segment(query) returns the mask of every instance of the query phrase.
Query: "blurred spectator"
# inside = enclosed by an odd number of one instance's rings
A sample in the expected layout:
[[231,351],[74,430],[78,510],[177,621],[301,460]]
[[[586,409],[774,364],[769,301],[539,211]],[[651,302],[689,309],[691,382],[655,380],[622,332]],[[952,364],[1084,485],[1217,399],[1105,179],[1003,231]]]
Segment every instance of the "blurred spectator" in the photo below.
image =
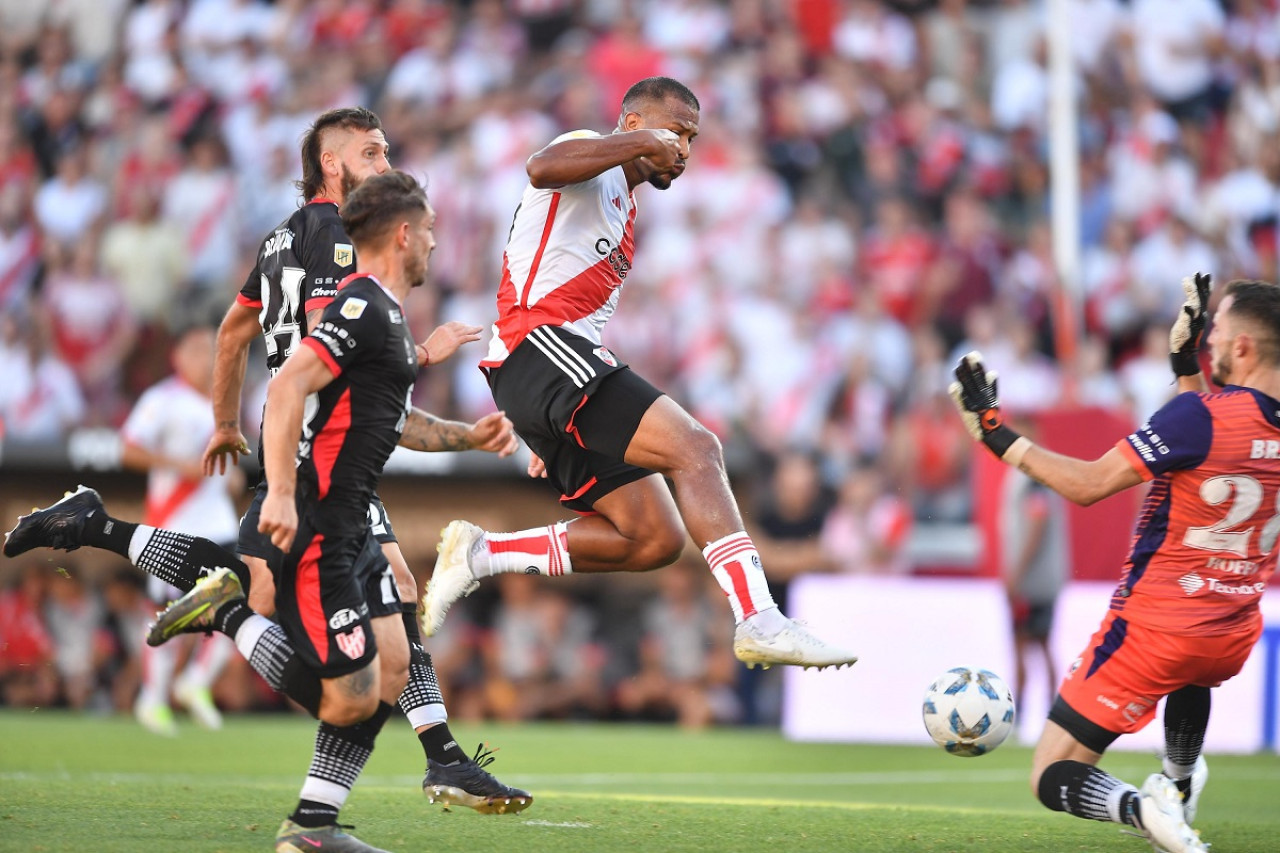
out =
[[906,547],[912,524],[912,508],[889,487],[882,471],[877,465],[867,464],[851,470],[844,478],[838,490],[835,504],[825,518],[821,533],[821,545],[829,563],[836,571],[852,574],[906,575],[912,568],[907,558]]
[[1135,424],[1141,424],[1175,394],[1177,390],[1169,371],[1169,341],[1168,324],[1153,323],[1144,329],[1141,351],[1120,366],[1119,379],[1130,406]]
[[735,674],[730,634],[714,626],[722,625],[708,599],[707,573],[695,562],[683,560],[656,574],[659,594],[644,607],[639,670],[618,685],[616,697],[620,711],[630,716],[655,715],[664,720],[673,717],[682,728],[697,729],[718,722],[734,722],[739,716],[738,701],[732,690]]
[[73,147],[61,153],[57,160],[56,175],[44,183],[35,194],[34,211],[38,224],[50,240],[68,246],[88,237],[107,211],[107,195],[104,187],[89,176],[87,170],[87,151],[82,147]]
[[1160,0],[1133,0],[1131,30],[1137,80],[1178,119],[1203,120],[1214,105],[1213,93],[1215,60],[1225,47],[1223,36],[1225,20],[1222,6],[1214,0],[1181,0],[1173,4]]
[[88,588],[78,567],[65,563],[50,580],[45,607],[46,622],[56,650],[54,660],[61,682],[63,698],[72,709],[88,708],[96,687],[96,673],[108,657],[109,651],[100,632],[103,615],[101,602]]
[[181,231],[168,220],[159,218],[160,197],[154,189],[143,184],[134,186],[121,197],[128,212],[108,225],[103,233],[101,255],[103,270],[117,282],[129,314],[145,329],[160,329],[170,325],[174,304],[180,294],[185,265]]
[[136,338],[136,324],[117,283],[101,274],[97,266],[97,243],[87,237],[70,246],[51,245],[47,248],[48,270],[41,300],[49,321],[55,347],[61,359],[73,372],[86,398],[90,422],[115,423],[128,405],[121,397],[123,364]]
[[0,695],[5,705],[13,707],[39,707],[51,705],[57,696],[58,683],[54,665],[56,649],[47,627],[43,611],[48,585],[46,570],[39,562],[27,561],[17,575],[10,577],[0,592],[0,663]]
[[0,416],[7,439],[50,442],[63,438],[68,430],[81,422],[85,414],[85,402],[73,371],[58,355],[51,341],[48,320],[38,313],[34,317],[15,314],[0,314],[0,349],[4,354],[5,369],[0,372]]
[[558,591],[538,584],[534,575],[504,574],[499,579],[501,600],[494,618],[493,633],[485,647],[486,676],[484,686],[490,713],[499,719],[510,721],[598,714],[604,708],[605,698],[599,676],[604,654],[592,641],[594,627],[589,612]]
[[194,304],[187,307],[186,320],[202,320],[212,311],[220,312],[227,301],[226,292],[239,270],[234,267],[239,255],[236,250],[235,181],[227,166],[227,150],[219,136],[201,136],[192,143],[187,164],[167,186],[162,207],[164,218],[182,232],[181,244],[186,257],[186,279],[192,289],[191,294]]
[[8,314],[18,311],[20,306],[30,298],[40,270],[41,249],[39,232],[31,219],[26,188],[22,180],[14,179],[0,183],[0,313]]

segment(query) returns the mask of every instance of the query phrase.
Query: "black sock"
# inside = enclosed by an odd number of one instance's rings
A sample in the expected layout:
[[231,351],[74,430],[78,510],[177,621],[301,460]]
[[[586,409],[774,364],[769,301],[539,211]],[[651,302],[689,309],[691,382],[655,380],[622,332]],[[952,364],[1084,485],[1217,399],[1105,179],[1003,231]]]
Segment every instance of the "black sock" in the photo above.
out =
[[199,578],[219,567],[229,567],[237,576],[247,596],[250,586],[250,573],[247,567],[236,555],[207,539],[165,529],[142,526],[148,533],[141,542],[135,559],[130,552],[133,537],[140,525],[108,518],[98,521],[96,514],[88,519],[82,540],[85,544],[110,550],[131,560],[140,569],[176,587],[184,593],[192,589]]
[[[402,604],[402,617],[409,645],[410,657],[407,683],[396,703],[415,728],[424,725],[434,725],[445,720],[444,702],[430,657],[422,645],[417,618],[417,609],[415,604]],[[428,753],[427,757],[432,760],[440,760],[437,756]],[[427,706],[440,706],[434,710]]]
[[1173,778],[1184,799],[1190,794],[1191,786],[1190,774],[1201,754],[1211,708],[1211,693],[1208,687],[1189,685],[1170,694],[1167,699],[1164,712],[1165,750],[1165,773]]
[[237,631],[253,613],[245,599],[238,599],[225,604],[219,608],[214,617],[215,626],[218,631],[234,639]]
[[452,764],[466,759],[467,755],[459,746],[450,731],[447,724],[442,722],[431,726],[419,733],[418,737],[429,760],[441,764]]
[[[372,752],[378,733],[394,708],[386,702],[380,702],[375,712],[370,718],[352,726],[340,727],[321,722],[317,733],[314,755],[298,805],[290,819],[303,827],[315,827],[335,824],[341,806]],[[335,786],[341,790],[338,803],[320,801],[314,798],[318,791],[322,797],[327,790],[332,796]]]
[[1141,829],[1138,806],[1141,796],[1136,789],[1096,767],[1077,761],[1061,760],[1049,765],[1042,774],[1038,789],[1038,798],[1047,808],[1091,820],[1118,822]]
[[129,546],[134,532],[139,525],[113,518],[101,512],[95,512],[85,520],[81,538],[82,545],[111,551],[129,559]]

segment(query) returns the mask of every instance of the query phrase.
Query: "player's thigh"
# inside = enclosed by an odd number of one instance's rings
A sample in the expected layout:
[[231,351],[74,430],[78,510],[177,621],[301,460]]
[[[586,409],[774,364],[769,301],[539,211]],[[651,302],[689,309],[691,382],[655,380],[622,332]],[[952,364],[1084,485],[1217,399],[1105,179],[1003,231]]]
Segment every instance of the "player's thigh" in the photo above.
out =
[[276,610],[275,604],[276,588],[273,574],[266,560],[259,557],[247,555],[241,555],[242,560],[250,570],[251,582],[248,598],[249,606],[257,613],[266,617],[272,617]]
[[611,523],[618,532],[628,539],[659,536],[669,533],[679,538],[683,546],[684,530],[678,508],[663,475],[647,472],[644,477],[618,486],[595,500],[592,509]]

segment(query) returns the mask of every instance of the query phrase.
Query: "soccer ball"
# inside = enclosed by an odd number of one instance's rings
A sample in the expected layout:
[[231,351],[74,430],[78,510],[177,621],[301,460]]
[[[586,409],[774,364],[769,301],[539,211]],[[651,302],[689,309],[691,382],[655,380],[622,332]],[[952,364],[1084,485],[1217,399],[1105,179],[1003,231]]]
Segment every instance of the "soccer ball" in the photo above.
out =
[[923,702],[923,721],[930,736],[950,754],[967,757],[980,756],[992,751],[1005,741],[1014,728],[1015,709],[1011,691],[1001,678],[988,670],[968,667],[956,667],[939,676],[927,689]]

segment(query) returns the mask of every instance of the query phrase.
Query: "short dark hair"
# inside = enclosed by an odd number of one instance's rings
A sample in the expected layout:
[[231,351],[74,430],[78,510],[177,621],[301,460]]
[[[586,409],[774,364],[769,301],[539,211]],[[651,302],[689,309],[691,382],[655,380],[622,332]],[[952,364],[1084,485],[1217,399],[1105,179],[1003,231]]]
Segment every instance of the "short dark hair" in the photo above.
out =
[[323,188],[324,182],[321,160],[321,142],[324,132],[333,129],[364,131],[383,129],[380,119],[373,111],[363,107],[350,107],[331,110],[319,116],[304,135],[301,144],[302,180],[295,182],[304,199],[309,201],[317,196]]
[[637,112],[641,103],[650,102],[661,102],[673,96],[693,109],[700,111],[700,104],[691,90],[683,84],[669,77],[656,76],[643,79],[632,85],[625,94],[622,103],[622,113]]
[[1274,366],[1280,366],[1280,286],[1264,281],[1240,279],[1229,282],[1223,296],[1233,296],[1233,301],[1228,313],[1236,318],[1242,319],[1251,325],[1259,353],[1259,358],[1263,363]]
[[354,244],[368,246],[377,244],[385,237],[389,228],[397,226],[406,219],[406,214],[426,211],[428,206],[426,191],[416,178],[402,171],[394,170],[367,179],[348,196],[340,210],[340,215],[347,233]]

